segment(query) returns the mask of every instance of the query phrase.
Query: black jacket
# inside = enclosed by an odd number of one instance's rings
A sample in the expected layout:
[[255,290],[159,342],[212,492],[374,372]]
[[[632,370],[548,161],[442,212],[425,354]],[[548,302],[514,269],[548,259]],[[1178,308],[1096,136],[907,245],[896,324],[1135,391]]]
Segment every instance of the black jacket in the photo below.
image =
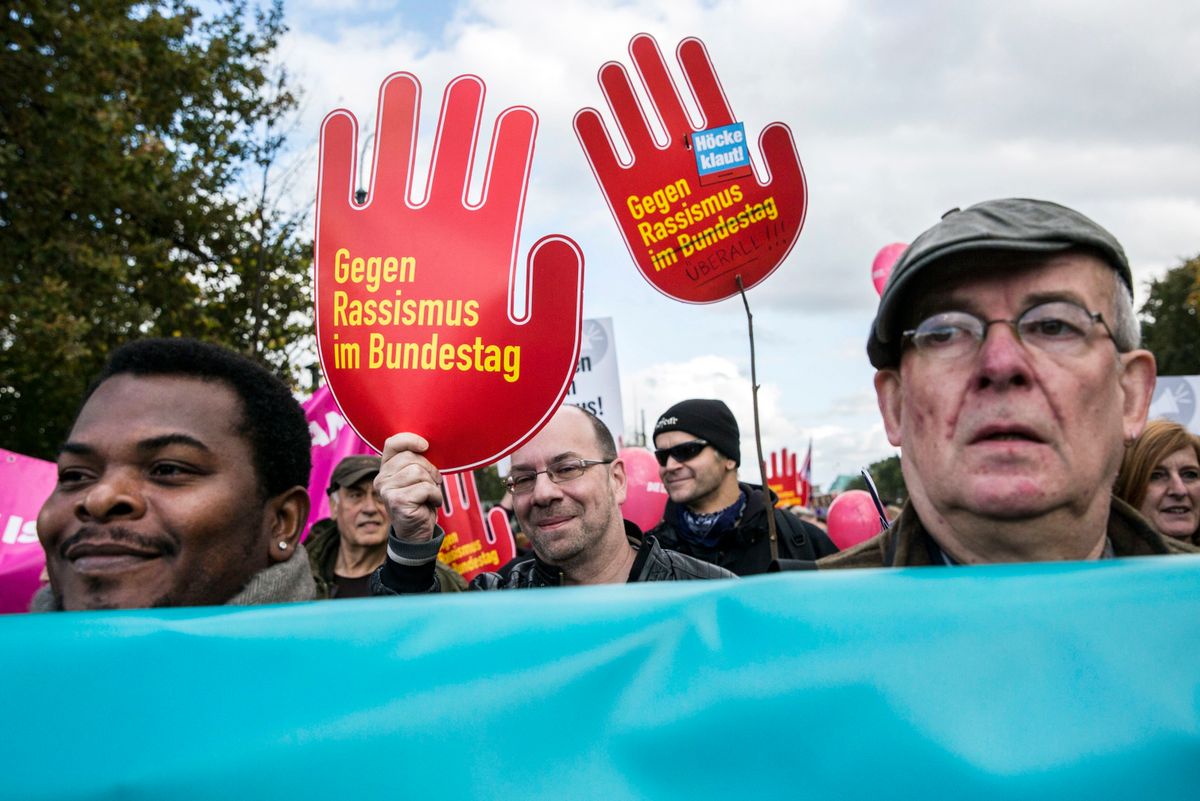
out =
[[[389,536],[388,560],[371,577],[371,588],[374,595],[391,595],[438,592],[439,588],[431,573],[431,563],[423,561],[430,552],[436,555],[444,533],[438,528],[431,542],[419,544],[405,543]],[[663,549],[653,537],[644,536],[634,524],[625,521],[626,534],[637,553],[627,582],[733,578],[733,574],[721,568],[684,555]],[[477,575],[469,584],[469,590],[496,590],[561,586],[561,571],[535,557],[530,559],[513,562],[506,574],[487,572]]]
[[[313,576],[317,586],[317,599],[337,598],[337,589],[335,573],[336,562],[340,544],[340,532],[335,521],[330,518],[324,518],[313,524],[305,543]],[[439,561],[435,566],[438,581],[442,592],[457,592],[465,590],[467,586],[466,581],[452,568]]]
[[[740,487],[747,499],[742,515],[735,526],[727,532],[713,549],[699,546],[680,536],[677,527],[679,507],[668,500],[662,521],[649,532],[649,536],[656,537],[663,547],[718,565],[740,576],[770,572],[771,561],[764,491],[761,486],[741,483]],[[781,560],[801,560],[809,562],[839,551],[826,533],[819,528],[782,509],[774,509],[777,533],[778,555]]]

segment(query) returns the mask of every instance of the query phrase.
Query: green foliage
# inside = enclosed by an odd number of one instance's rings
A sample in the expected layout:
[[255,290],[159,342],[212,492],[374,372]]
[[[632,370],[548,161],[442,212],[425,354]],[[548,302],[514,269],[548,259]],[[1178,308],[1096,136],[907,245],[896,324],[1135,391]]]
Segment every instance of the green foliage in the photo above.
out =
[[[867,468],[884,503],[902,505],[908,498],[907,488],[902,474],[900,456],[896,455],[873,463]],[[856,477],[848,488],[866,490],[867,486],[865,481],[860,477]]]
[[188,335],[219,342],[258,357],[291,380],[299,370],[287,358],[309,330],[309,246],[297,236],[304,215],[284,215],[272,198],[273,174],[284,140],[282,128],[296,105],[282,72],[271,69],[269,57],[284,29],[281,5],[250,11],[243,0],[219,1],[208,19],[181,0],[71,2],[18,0],[0,19],[5,46],[0,55],[0,305],[0,447],[51,458],[72,418],[83,390],[113,347],[134,337]]
[[494,464],[475,471],[477,489],[480,500],[492,504],[499,503],[507,492],[507,489],[499,475],[498,469]]
[[1140,316],[1142,321],[1144,346],[1155,354],[1159,375],[1200,375],[1200,254],[1170,270],[1161,278],[1149,283],[1149,297],[1141,309]]

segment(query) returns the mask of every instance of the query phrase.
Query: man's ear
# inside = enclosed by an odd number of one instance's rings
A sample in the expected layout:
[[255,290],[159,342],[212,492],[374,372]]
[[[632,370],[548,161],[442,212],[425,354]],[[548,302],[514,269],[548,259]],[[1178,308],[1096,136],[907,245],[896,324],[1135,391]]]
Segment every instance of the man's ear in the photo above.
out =
[[613,482],[614,494],[617,500],[618,504],[623,504],[627,496],[627,476],[624,463],[622,459],[618,458],[609,465],[610,471],[610,480]]
[[269,559],[273,562],[284,562],[291,558],[295,552],[309,514],[310,501],[306,487],[295,486],[267,501],[264,511],[264,526],[269,533],[268,544]]
[[1152,352],[1145,350],[1135,350],[1120,355],[1121,373],[1119,381],[1123,392],[1123,433],[1125,441],[1129,442],[1139,436],[1145,424],[1156,383],[1156,362]]
[[878,404],[890,444],[897,447],[901,446],[901,428],[903,397],[902,385],[898,369],[884,369],[876,372],[874,380]]

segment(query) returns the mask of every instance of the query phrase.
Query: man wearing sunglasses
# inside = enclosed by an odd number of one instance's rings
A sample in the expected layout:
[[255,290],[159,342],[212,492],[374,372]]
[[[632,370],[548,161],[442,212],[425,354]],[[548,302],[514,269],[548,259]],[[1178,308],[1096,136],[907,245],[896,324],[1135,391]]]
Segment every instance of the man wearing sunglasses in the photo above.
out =
[[[626,496],[626,474],[614,442],[603,422],[585,410],[567,404],[558,410],[543,430],[513,454],[508,484],[519,524],[531,541],[536,558],[517,563],[507,574],[484,573],[475,577],[468,588],[486,590],[552,586],[733,577],[731,573],[701,561],[663,549],[652,536],[644,538],[636,526],[622,519],[620,507]],[[401,594],[439,591],[433,568],[444,534],[436,524],[437,509],[442,505],[441,477],[436,467],[421,455],[429,444],[417,434],[405,433],[388,438],[375,485],[387,508],[391,524],[385,564],[371,577],[374,594]]]
[[664,546],[728,569],[741,576],[768,572],[772,562],[768,532],[768,509],[775,515],[779,556],[783,560],[801,560],[806,564],[838,550],[821,529],[773,506],[774,500],[761,486],[738,482],[737,469],[740,462],[740,431],[735,417],[723,401],[712,399],[689,399],[673,405],[656,422],[654,439],[660,475],[670,499],[664,511],[664,518],[651,532]]
[[868,541],[821,561],[821,568],[1076,560],[1176,552],[1185,548],[1161,537],[1133,509],[1110,496],[1124,449],[1142,430],[1155,382],[1154,355],[1138,348],[1140,335],[1133,310],[1131,271],[1121,244],[1106,230],[1076,211],[1045,201],[1006,198],[951,212],[911,244],[897,263],[884,290],[867,344],[878,401],[889,442],[902,449],[902,469],[911,499],[894,526]]

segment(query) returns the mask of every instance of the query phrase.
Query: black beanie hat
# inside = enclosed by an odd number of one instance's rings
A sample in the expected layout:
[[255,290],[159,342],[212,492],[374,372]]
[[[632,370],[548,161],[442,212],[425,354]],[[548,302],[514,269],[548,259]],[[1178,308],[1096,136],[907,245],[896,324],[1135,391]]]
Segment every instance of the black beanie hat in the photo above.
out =
[[740,465],[740,436],[738,424],[731,411],[723,401],[715,399],[689,399],[675,404],[660,416],[654,428],[654,436],[670,431],[683,431],[707,442],[723,455]]

